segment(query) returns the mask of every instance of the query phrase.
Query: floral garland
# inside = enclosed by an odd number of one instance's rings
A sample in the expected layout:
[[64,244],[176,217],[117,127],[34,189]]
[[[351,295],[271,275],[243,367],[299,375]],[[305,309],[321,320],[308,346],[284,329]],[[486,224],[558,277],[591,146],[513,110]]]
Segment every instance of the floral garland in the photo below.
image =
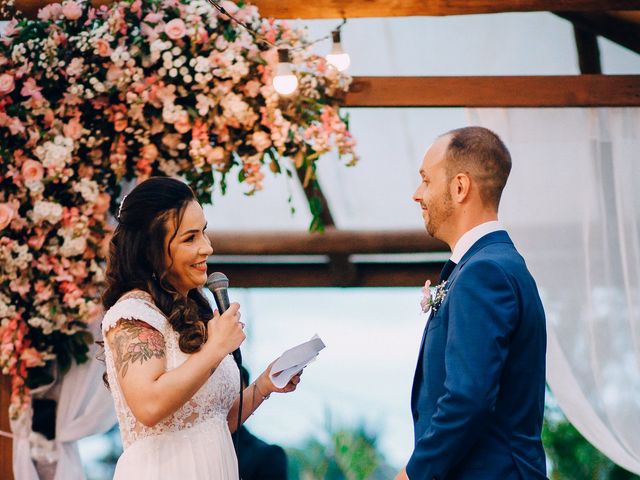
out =
[[91,337],[86,326],[101,315],[99,292],[104,280],[103,268],[110,231],[109,212],[114,212],[122,181],[158,175],[181,176],[190,183],[202,203],[210,203],[214,183],[224,192],[228,173],[237,165],[238,181],[248,185],[247,195],[261,189],[265,168],[293,176],[296,170],[314,183],[316,160],[333,147],[352,165],[357,160],[346,120],[339,116],[339,105],[351,78],[329,67],[324,59],[304,49],[304,33],[284,24],[261,19],[255,6],[222,2],[224,8],[239,20],[253,27],[271,42],[292,48],[300,86],[297,95],[284,101],[270,85],[277,60],[277,50],[255,40],[250,33],[211,7],[205,0],[134,0],[95,9],[70,0],[42,8],[36,20],[10,21],[0,45],[0,370],[12,376],[12,416],[29,406],[31,388],[51,381],[52,360],[64,374],[73,361],[85,362]]

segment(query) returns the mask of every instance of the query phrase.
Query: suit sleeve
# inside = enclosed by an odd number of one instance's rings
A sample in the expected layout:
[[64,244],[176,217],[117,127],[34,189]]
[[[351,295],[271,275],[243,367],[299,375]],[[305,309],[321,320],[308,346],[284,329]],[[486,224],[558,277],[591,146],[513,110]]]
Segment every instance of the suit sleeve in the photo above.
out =
[[500,266],[492,261],[471,261],[462,268],[450,290],[448,328],[445,350],[445,394],[439,398],[430,426],[418,440],[407,466],[407,474],[411,480],[445,479],[453,467],[457,465],[475,444],[481,431],[486,427],[488,418],[495,406],[499,388],[499,379],[508,353],[510,336],[517,326],[519,316],[517,296],[513,284]]

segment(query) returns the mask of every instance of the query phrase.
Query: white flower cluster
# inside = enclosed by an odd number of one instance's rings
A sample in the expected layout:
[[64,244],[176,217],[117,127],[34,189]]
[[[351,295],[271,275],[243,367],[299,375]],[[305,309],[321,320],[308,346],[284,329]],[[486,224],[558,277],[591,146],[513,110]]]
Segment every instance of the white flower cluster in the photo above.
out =
[[99,265],[95,260],[91,260],[89,266],[89,270],[93,275],[93,281],[99,284],[106,280],[105,269]]
[[58,203],[41,200],[35,203],[33,209],[29,215],[34,223],[39,224],[45,221],[49,222],[51,224],[56,224],[61,220],[63,212],[62,206]]
[[0,326],[4,319],[8,319],[13,317],[16,315],[16,311],[15,307],[11,304],[11,300],[8,296],[1,292],[0,293]]
[[29,181],[25,181],[25,185],[30,191],[33,195],[37,195],[42,193],[44,190],[44,185],[42,181],[38,180],[27,180]]
[[230,92],[222,99],[221,104],[223,111],[223,115],[228,118],[237,120],[240,124],[249,126],[256,120],[257,116],[251,107],[241,99],[244,98],[236,93]]
[[18,272],[28,269],[33,259],[33,256],[30,252],[29,246],[25,244],[20,244],[14,241],[14,243],[0,247],[0,273],[0,280],[15,280],[18,276]]
[[84,200],[85,200],[89,203],[95,203],[97,199],[100,192],[98,184],[94,181],[87,178],[82,178],[80,181],[74,184],[73,189],[76,192],[80,193]]
[[54,140],[45,142],[44,145],[39,145],[35,150],[35,154],[41,161],[44,167],[50,169],[54,172],[61,173],[64,168],[72,161],[72,155],[74,147],[74,140],[61,135],[57,135]]
[[87,241],[85,237],[86,236],[78,235],[76,230],[72,227],[65,227],[58,229],[58,235],[64,239],[63,244],[59,249],[60,254],[65,257],[71,257],[83,254],[87,247]]
[[[28,319],[28,324],[33,327],[38,328],[42,330],[43,334],[50,335],[54,330],[54,325],[51,321],[41,317],[32,317]],[[48,309],[46,306],[43,308]]]
[[167,123],[173,124],[177,121],[182,117],[188,114],[180,105],[177,105],[169,101],[165,101],[163,105],[163,110],[162,114],[163,116],[163,120]]
[[26,58],[27,49],[25,43],[18,43],[13,46],[11,53],[11,57],[14,62],[19,64],[23,64],[27,62],[27,56]]

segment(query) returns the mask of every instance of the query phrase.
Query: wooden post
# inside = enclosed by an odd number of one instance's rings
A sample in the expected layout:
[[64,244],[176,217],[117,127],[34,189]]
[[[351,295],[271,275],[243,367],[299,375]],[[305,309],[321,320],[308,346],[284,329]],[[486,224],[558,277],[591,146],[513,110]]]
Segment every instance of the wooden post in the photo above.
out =
[[[9,376],[0,374],[0,430],[10,432],[9,418],[8,414],[11,394],[11,380]],[[7,480],[13,480],[12,457],[12,440],[0,435],[0,479]]]

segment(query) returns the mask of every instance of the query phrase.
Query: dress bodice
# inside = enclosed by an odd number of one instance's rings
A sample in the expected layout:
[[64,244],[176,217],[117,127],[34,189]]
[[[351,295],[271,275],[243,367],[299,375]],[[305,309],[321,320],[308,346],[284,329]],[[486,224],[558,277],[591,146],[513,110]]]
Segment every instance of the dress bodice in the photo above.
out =
[[[105,341],[105,360],[110,389],[113,397],[125,449],[138,440],[167,432],[174,432],[194,427],[208,420],[216,418],[226,421],[227,416],[238,393],[240,379],[238,369],[231,355],[226,356],[215,371],[195,395],[175,412],[152,427],[147,427],[137,420],[128,406],[118,383],[113,355],[107,341]],[[162,334],[165,346],[166,372],[177,368],[189,358],[189,354],[182,352],[179,347],[179,335],[172,327],[165,316],[153,303],[149,294],[126,296],[115,304],[106,312],[102,322],[103,337],[123,319],[143,321]]]

